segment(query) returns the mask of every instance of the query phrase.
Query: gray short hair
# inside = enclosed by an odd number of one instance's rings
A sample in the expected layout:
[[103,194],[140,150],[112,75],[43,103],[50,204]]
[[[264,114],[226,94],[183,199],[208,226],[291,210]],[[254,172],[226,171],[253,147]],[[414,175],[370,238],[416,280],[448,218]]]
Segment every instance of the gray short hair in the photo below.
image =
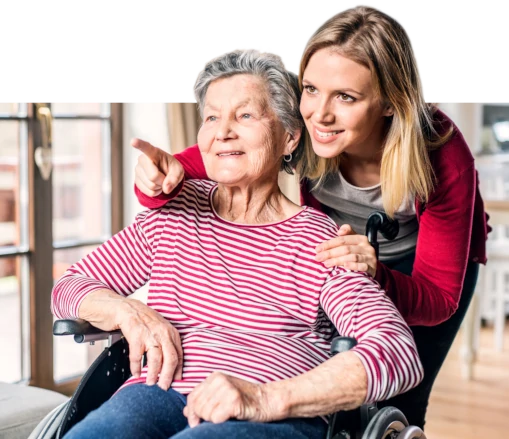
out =
[[[206,93],[210,84],[216,80],[240,74],[250,74],[261,78],[267,86],[270,106],[286,131],[292,134],[303,128],[303,121],[299,111],[300,95],[297,76],[286,70],[280,57],[276,55],[252,50],[242,51],[238,50],[225,54],[208,62],[197,78],[194,89],[196,99],[202,116]],[[290,174],[302,155],[304,134],[292,155],[293,157],[290,163],[282,161],[282,169]]]

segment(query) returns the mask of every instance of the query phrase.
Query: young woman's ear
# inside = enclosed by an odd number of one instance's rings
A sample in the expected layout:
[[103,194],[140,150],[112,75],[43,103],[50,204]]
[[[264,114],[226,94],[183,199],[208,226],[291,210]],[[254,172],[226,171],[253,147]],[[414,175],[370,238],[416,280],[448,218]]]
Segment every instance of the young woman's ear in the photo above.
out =
[[384,107],[383,116],[388,117],[390,117],[394,115],[394,109],[392,105],[390,104],[386,104]]

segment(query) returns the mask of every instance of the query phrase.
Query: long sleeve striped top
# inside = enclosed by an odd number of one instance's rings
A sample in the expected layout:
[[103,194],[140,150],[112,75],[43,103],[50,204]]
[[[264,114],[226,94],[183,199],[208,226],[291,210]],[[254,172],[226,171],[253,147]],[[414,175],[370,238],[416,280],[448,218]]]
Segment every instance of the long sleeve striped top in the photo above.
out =
[[[337,235],[337,226],[326,215],[308,207],[287,220],[265,225],[247,225],[228,222],[217,215],[212,204],[212,195],[217,186],[211,181],[188,180],[176,198],[160,209],[140,213],[132,224],[68,269],[55,285],[52,294],[52,312],[59,318],[76,318],[81,301],[92,291],[107,288],[125,297],[149,282],[148,305],[167,319],[179,332],[184,354],[183,379],[174,381],[170,387],[186,395],[212,372],[218,371],[257,383],[286,379],[304,373],[330,358],[330,341],[336,333],[356,338],[359,344],[353,349],[366,369],[368,380],[367,402],[383,400],[416,386],[422,378],[422,368],[410,330],[390,299],[370,276],[339,267],[327,268],[315,259],[314,246]],[[145,380],[146,368],[139,380],[130,379],[126,384]]]

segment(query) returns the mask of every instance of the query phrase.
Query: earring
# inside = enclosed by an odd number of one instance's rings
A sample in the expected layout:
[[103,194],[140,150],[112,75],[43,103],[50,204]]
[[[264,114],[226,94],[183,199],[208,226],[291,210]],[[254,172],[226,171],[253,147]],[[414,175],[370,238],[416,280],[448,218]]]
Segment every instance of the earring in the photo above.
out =
[[288,154],[290,155],[285,155],[283,159],[284,159],[284,161],[288,163],[291,162],[292,158],[292,153]]

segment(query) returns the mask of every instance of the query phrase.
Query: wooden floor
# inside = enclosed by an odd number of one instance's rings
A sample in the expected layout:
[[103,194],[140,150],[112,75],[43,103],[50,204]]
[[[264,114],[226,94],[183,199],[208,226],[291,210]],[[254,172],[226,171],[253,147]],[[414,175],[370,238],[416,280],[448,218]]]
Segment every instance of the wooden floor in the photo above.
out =
[[425,432],[428,439],[509,439],[509,323],[506,327],[504,341],[505,345],[503,353],[495,353],[493,331],[490,327],[482,329],[480,340],[480,348],[474,371],[474,379],[470,381],[465,380],[461,374],[461,366],[459,354],[462,334],[460,333],[435,383],[428,410],[426,427]]

